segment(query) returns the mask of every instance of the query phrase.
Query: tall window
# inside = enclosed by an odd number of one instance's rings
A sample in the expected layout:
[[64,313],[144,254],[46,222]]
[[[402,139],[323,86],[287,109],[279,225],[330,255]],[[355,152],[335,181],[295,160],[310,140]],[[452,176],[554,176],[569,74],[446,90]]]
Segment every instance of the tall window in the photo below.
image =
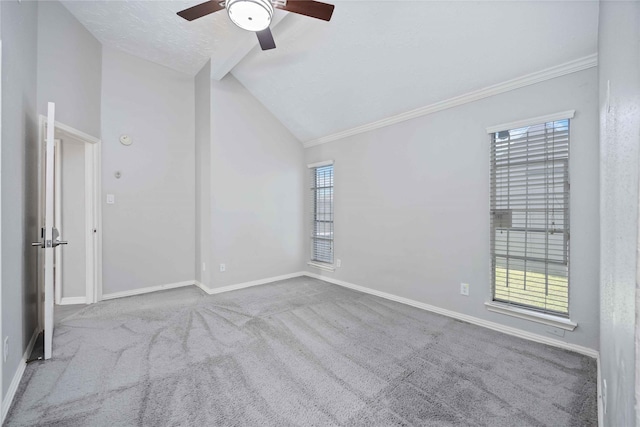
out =
[[563,119],[520,128],[500,131],[491,134],[491,244],[493,300],[546,313],[568,317],[569,309],[569,119]]
[[315,167],[311,167],[312,229],[311,238],[311,261],[332,264],[333,260],[334,215],[333,204],[333,190],[334,180],[333,165],[331,161],[330,164]]

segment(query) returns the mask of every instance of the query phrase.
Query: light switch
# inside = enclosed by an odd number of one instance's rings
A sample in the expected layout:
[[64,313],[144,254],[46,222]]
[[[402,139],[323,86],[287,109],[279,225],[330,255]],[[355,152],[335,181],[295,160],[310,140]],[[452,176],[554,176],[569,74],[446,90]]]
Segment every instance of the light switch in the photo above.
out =
[[115,196],[112,194],[107,194],[106,199],[106,203],[109,204],[115,204]]

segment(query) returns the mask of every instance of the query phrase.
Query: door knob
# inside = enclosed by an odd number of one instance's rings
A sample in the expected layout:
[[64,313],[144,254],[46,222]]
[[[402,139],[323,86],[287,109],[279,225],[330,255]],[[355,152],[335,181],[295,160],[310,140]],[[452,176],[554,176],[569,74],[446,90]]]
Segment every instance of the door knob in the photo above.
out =
[[66,245],[69,243],[66,241],[62,241],[58,240],[59,235],[60,235],[59,231],[55,228],[54,227],[52,231],[53,235],[53,242],[52,247],[56,247],[60,245]]
[[32,242],[31,245],[32,246],[44,247],[43,243],[41,242]]

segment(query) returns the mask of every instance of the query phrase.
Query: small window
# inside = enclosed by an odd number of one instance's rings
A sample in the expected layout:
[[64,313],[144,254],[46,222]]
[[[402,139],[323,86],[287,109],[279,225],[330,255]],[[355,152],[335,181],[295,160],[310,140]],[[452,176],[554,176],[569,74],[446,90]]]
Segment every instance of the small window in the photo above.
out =
[[333,258],[334,222],[333,197],[334,174],[333,164],[309,168],[311,171],[312,227],[311,234],[311,261],[332,264]]
[[569,120],[565,119],[491,133],[491,248],[493,300],[550,314],[568,317],[569,311]]

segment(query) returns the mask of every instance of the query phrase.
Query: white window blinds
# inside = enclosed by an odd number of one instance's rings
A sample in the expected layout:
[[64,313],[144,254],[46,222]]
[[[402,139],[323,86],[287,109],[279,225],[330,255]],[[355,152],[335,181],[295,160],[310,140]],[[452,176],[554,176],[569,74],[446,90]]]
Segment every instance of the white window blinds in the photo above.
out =
[[329,164],[315,167],[310,166],[311,174],[311,205],[312,209],[311,216],[312,220],[311,239],[311,261],[333,264],[334,213],[333,206],[333,187],[334,183],[333,164]]
[[546,313],[568,317],[569,307],[569,119],[563,119],[520,128],[491,133],[491,247],[493,300]]

